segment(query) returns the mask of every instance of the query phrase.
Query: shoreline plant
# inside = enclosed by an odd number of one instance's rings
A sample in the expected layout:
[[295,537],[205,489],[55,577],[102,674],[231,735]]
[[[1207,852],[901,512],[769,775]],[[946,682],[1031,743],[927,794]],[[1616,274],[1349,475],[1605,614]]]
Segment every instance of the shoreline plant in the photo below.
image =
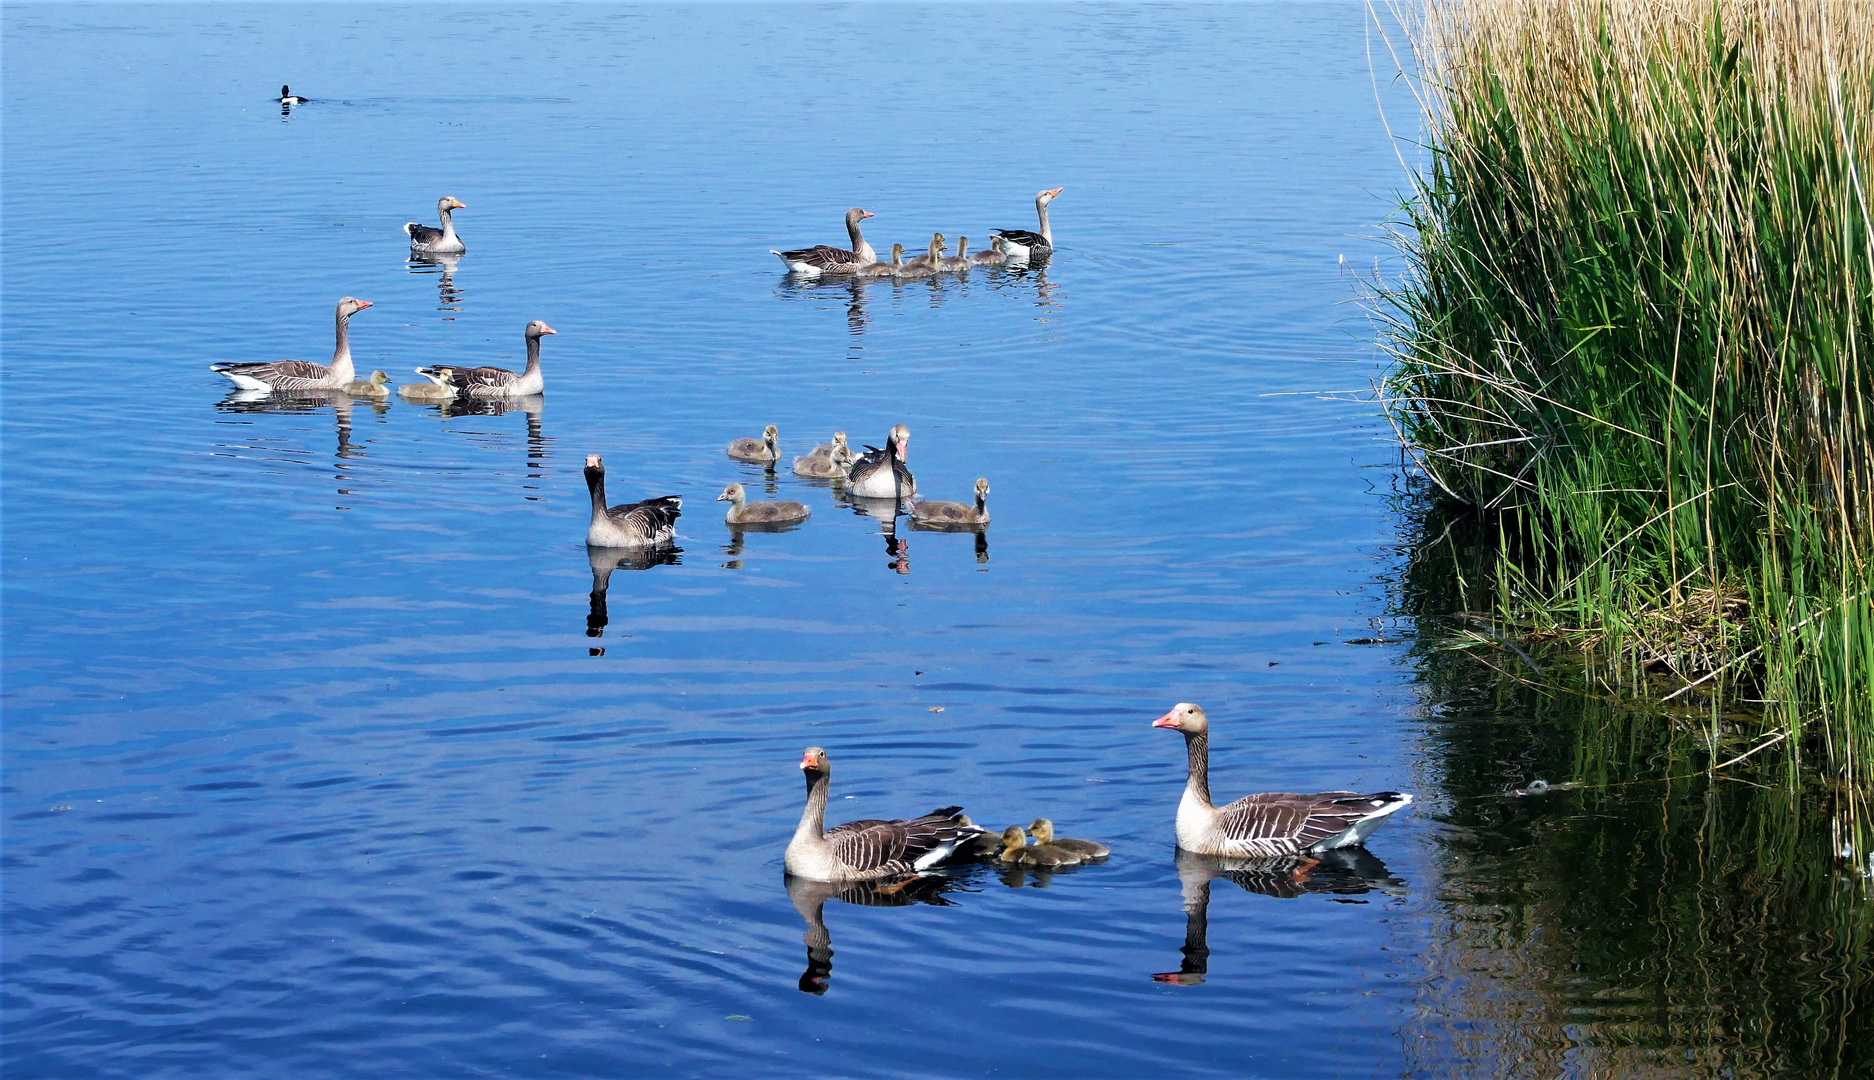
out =
[[1376,296],[1390,366],[1380,396],[1408,454],[1451,512],[1474,514],[1495,558],[1466,601],[1489,607],[1496,626],[1527,639],[1567,640],[1596,658],[1597,669],[1664,698],[1706,702],[1713,718],[1739,704],[1759,718],[1793,780],[1806,765],[1857,791],[1874,781],[1874,219],[1868,211],[1874,190],[1874,20],[1860,0],[1420,0],[1394,9],[1416,61],[1427,158],[1394,236],[1410,272]]

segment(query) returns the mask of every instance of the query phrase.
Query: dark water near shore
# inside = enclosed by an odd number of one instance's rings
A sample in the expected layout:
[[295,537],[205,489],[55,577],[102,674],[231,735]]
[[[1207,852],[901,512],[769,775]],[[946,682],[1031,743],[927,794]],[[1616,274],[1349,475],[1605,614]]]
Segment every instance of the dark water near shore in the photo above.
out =
[[[1394,587],[1407,560],[1390,429],[1359,397],[1380,368],[1343,262],[1370,272],[1400,167],[1374,104],[1411,126],[1407,88],[1371,73],[1361,4],[1229,6],[143,7],[4,8],[4,984],[2,1064],[8,1077],[468,1075],[1545,1075],[1633,1062],[1665,1072],[1867,1068],[1866,896],[1833,873],[1811,827],[1786,844],[1793,870],[1716,890],[1683,845],[1713,827],[1657,808],[1658,792],[1550,799],[1497,813],[1492,789],[1571,770],[1579,716],[1430,676]],[[1114,848],[1110,861],[1040,878],[969,868],[898,902],[825,902],[831,964],[807,954],[815,899],[784,887],[780,856],[804,797],[795,763],[810,743],[833,756],[833,819],[915,813],[952,801],[994,826],[1043,815]],[[1204,702],[1214,720],[1216,790],[1414,789],[1421,803],[1316,878],[1217,878],[1202,919],[1186,915],[1208,872],[1173,858],[1183,748],[1148,722],[1178,699]],[[375,303],[351,323],[359,373],[436,363],[520,365],[525,322],[551,322],[539,407],[470,414],[403,403],[234,401],[210,362],[329,357],[332,305],[347,293]],[[986,475],[995,524],[978,537],[884,529],[816,484],[726,461],[723,444],[775,422],[790,457],[839,429],[872,443],[905,422],[921,491],[960,501]],[[1033,193],[1060,185],[1051,265],[928,283],[792,284],[767,249],[841,240],[840,213],[863,205],[875,246],[1033,225]],[[604,454],[614,500],[683,495],[677,561],[611,571],[601,607],[584,543],[586,453]],[[728,481],[815,508],[802,529],[732,538],[713,498]],[[1635,912],[1710,904],[1702,929],[1735,959],[1687,995],[1668,947],[1684,924]],[[448,193],[470,250],[450,270],[408,263],[402,221],[429,221]],[[1766,983],[1822,1006],[1764,1029],[1737,1020]],[[270,95],[282,80],[316,100],[284,117]],[[1747,831],[1765,810],[1731,800],[1724,828]],[[1736,920],[1757,889],[1789,910]],[[1627,918],[1623,942],[1578,940]]]

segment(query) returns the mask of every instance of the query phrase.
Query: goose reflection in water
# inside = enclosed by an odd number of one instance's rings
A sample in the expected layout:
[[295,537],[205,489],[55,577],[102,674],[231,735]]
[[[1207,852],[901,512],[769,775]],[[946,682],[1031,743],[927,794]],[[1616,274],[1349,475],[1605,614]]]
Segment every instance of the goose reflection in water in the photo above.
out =
[[[587,547],[592,578],[586,634],[590,638],[600,638],[609,624],[607,597],[613,571],[620,569],[642,571],[657,566],[680,565],[683,548],[668,546],[637,549]],[[603,655],[603,648],[593,648],[592,655]]]
[[815,881],[787,874],[785,885],[789,898],[808,926],[803,939],[807,946],[808,964],[797,985],[801,991],[816,995],[826,994],[832,969],[831,935],[823,919],[824,904],[830,899],[865,907],[906,907],[919,904],[948,906],[952,903],[943,894],[957,887],[957,880],[942,874],[929,874],[888,882],[866,882],[842,884]]
[[1179,848],[1176,853],[1176,866],[1181,884],[1187,927],[1180,971],[1154,974],[1154,981],[1181,986],[1199,985],[1205,981],[1209,954],[1207,943],[1207,915],[1212,881],[1223,877],[1247,891],[1281,899],[1293,899],[1312,894],[1343,898],[1340,902],[1365,903],[1348,898],[1375,891],[1396,897],[1406,894],[1405,883],[1392,875],[1383,862],[1361,847],[1348,847],[1321,852],[1317,856],[1262,860],[1240,859],[1201,855]]
[[[458,397],[431,406],[436,414],[446,419],[474,417],[498,417],[510,413],[521,413],[525,417],[527,453],[527,469],[524,477],[529,481],[543,481],[554,439],[544,435],[541,418],[544,405],[543,394],[506,398],[480,398]],[[529,491],[540,490],[537,482],[523,485]],[[526,500],[541,502],[544,498],[534,495],[525,495]],[[485,433],[463,430],[462,434],[475,435]]]
[[[306,415],[328,408],[333,410],[336,443],[334,480],[340,483],[337,494],[350,496],[354,493],[346,484],[351,478],[348,473],[350,458],[363,456],[364,451],[352,443],[354,410],[364,408],[373,416],[383,416],[388,410],[387,402],[377,400],[360,400],[339,390],[302,390],[292,391],[236,390],[215,405],[219,413],[258,415]],[[259,447],[241,447],[241,449],[271,449]]]
[[[410,273],[424,275],[439,274],[438,289],[439,301],[437,310],[456,313],[463,311],[462,292],[453,282],[453,275],[458,266],[461,255],[430,254],[421,256],[412,255],[406,264]],[[453,321],[453,316],[447,316],[444,321]]]

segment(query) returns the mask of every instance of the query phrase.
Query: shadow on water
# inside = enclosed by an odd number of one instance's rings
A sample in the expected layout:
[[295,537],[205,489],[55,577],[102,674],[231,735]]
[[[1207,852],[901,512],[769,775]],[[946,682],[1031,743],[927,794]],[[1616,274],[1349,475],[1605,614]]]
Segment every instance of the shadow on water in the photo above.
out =
[[1850,795],[1817,776],[1792,786],[1789,766],[1746,762],[1714,774],[1704,770],[1732,756],[1722,740],[1745,719],[1711,708],[1659,706],[1612,692],[1564,655],[1539,652],[1525,660],[1506,648],[1488,648],[1448,617],[1464,608],[1463,581],[1479,581],[1482,537],[1423,508],[1408,508],[1410,561],[1394,591],[1398,614],[1417,620],[1416,671],[1432,713],[1428,733],[1444,802],[1443,879],[1426,955],[1418,1015],[1404,1044],[1428,1075],[1452,1061],[1482,1062],[1484,1075],[1865,1075],[1874,1065],[1874,917],[1864,852],[1843,859],[1845,825],[1859,812]]

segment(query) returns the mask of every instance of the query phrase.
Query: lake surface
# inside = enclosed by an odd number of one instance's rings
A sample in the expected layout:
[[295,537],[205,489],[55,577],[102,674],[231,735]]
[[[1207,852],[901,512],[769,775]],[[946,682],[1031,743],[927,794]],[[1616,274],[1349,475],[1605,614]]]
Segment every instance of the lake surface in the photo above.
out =
[[[1666,811],[1731,798],[1710,785],[1504,803],[1496,791],[1573,769],[1579,716],[1437,679],[1397,587],[1416,535],[1388,426],[1361,396],[1382,368],[1348,268],[1392,272],[1376,237],[1405,178],[1377,104],[1410,139],[1415,107],[1360,4],[1198,6],[6,6],[4,18],[4,1066],[7,1076],[1276,1076],[1853,1071],[1869,1066],[1866,890],[1833,875],[1814,828],[1788,847],[1818,891],[1785,900],[1800,916],[1702,922],[1722,958],[1687,992],[1667,910],[1704,896],[1709,820]],[[815,743],[834,760],[831,819],[908,816],[953,802],[992,826],[1044,816],[1113,847],[1110,860],[1043,877],[969,866],[898,897],[790,895],[780,861],[804,799],[797,761]],[[1419,793],[1363,854],[1313,871],[1217,878],[1173,849],[1184,748],[1149,722],[1180,699],[1209,708],[1218,794],[1348,787]],[[330,357],[333,305],[345,294],[373,301],[350,325],[360,375],[438,363],[520,366],[527,320],[546,319],[544,402],[511,410],[236,399],[210,362]],[[841,429],[873,444],[903,421],[921,493],[961,501],[984,475],[995,521],[984,536],[920,532],[852,511],[831,487],[727,460],[724,444],[774,422],[789,458]],[[1048,266],[906,283],[795,283],[768,249],[843,242],[841,214],[862,205],[876,247],[1034,226],[1034,192],[1062,185]],[[677,558],[639,569],[590,561],[584,455],[603,454],[613,501],[682,495]],[[713,497],[730,481],[815,508],[799,530],[732,536]],[[401,227],[448,194],[469,250],[452,268],[410,263]],[[1755,1027],[1766,984],[1800,1005]],[[272,92],[283,81],[315,100],[284,115]]]

